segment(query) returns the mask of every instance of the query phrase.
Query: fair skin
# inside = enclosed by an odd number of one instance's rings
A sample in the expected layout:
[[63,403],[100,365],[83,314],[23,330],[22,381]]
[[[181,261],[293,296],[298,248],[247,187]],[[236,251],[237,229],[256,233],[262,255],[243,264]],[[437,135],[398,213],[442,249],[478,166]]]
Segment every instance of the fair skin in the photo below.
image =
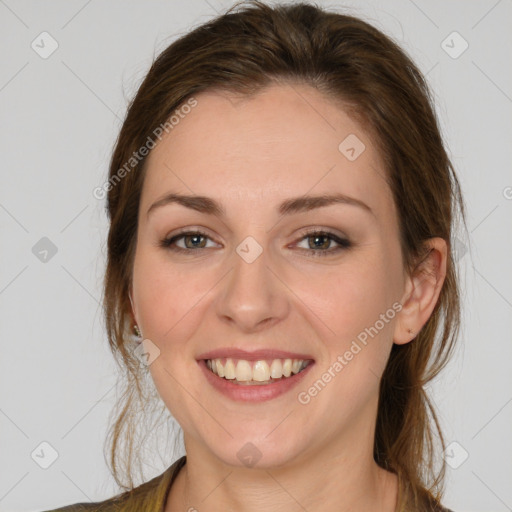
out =
[[[379,467],[372,458],[379,383],[393,344],[407,344],[428,320],[439,296],[446,270],[447,244],[439,238],[429,240],[431,252],[416,274],[406,275],[400,250],[397,213],[379,155],[368,134],[340,108],[308,85],[279,85],[271,86],[250,99],[208,90],[196,96],[198,104],[150,153],[141,197],[132,289],[133,316],[142,333],[161,351],[149,368],[160,396],[183,429],[187,460],[168,496],[165,511],[262,511],[395,511],[398,483],[395,475]],[[275,398],[258,403],[236,402],[218,392],[205,378],[195,359],[200,353],[227,346],[246,349],[273,348],[311,354],[316,362],[299,386]],[[298,392],[307,391],[365,329],[371,326],[396,303],[402,308],[307,405],[297,401]],[[341,193],[367,203],[373,213],[354,205],[339,203],[281,216],[276,209],[287,198]],[[224,207],[223,219],[173,202],[147,212],[151,205],[170,192],[211,197]],[[367,147],[353,162],[346,158],[337,147],[350,134],[355,134]],[[174,243],[187,254],[159,246],[159,242],[182,229],[206,231],[207,238],[184,237]],[[262,254],[249,264],[235,250],[248,235],[261,245]],[[304,228],[316,228],[350,240],[352,246],[336,252],[337,241],[303,235]],[[236,455],[250,441],[262,455],[254,467],[246,467]],[[318,245],[331,251],[326,255],[314,255]]]

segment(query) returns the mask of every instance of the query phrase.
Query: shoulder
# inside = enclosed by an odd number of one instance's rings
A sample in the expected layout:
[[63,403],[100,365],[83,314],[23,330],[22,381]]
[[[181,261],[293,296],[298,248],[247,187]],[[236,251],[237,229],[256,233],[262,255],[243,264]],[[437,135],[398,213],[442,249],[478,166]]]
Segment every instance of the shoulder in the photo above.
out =
[[76,503],[59,508],[48,510],[43,512],[122,512],[126,510],[143,510],[149,512],[163,512],[165,501],[171,486],[180,470],[186,462],[186,455],[176,461],[160,475],[145,483],[131,490],[122,493],[104,501]]

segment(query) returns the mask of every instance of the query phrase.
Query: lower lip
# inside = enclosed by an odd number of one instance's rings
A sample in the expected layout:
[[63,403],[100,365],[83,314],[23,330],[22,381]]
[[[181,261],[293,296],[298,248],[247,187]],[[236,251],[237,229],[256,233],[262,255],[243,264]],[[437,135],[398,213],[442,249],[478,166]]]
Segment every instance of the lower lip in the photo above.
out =
[[237,384],[232,381],[220,377],[207,368],[205,360],[199,360],[198,363],[210,384],[217,390],[232,400],[246,402],[260,402],[269,400],[277,397],[289,391],[303,379],[314,364],[314,362],[309,363],[305,369],[298,373],[286,378],[283,378],[273,383],[260,385],[249,385]]

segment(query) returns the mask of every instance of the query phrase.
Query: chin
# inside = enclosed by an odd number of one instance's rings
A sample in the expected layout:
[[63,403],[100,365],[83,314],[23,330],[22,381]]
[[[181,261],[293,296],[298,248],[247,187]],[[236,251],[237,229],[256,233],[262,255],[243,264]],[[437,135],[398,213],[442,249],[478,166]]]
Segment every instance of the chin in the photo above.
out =
[[304,447],[300,446],[298,440],[295,440],[288,435],[286,441],[282,438],[278,437],[277,433],[271,441],[265,432],[265,434],[259,434],[252,437],[246,433],[243,436],[231,438],[220,446],[216,444],[215,448],[211,447],[214,455],[224,463],[238,468],[261,469],[269,469],[276,468],[288,465],[294,462],[299,455],[304,452]]

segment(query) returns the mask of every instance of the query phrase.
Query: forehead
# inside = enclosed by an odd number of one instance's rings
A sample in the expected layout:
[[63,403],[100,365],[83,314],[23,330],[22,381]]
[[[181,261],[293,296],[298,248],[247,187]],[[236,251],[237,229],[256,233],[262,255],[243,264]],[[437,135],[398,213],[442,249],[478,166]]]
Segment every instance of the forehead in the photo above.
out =
[[142,203],[154,200],[169,191],[211,196],[226,204],[238,200],[262,208],[262,198],[280,200],[310,193],[322,194],[337,191],[364,200],[378,214],[385,217],[393,207],[381,159],[368,134],[339,106],[310,86],[294,84],[290,85],[273,85],[250,97],[237,95],[226,91],[206,91],[195,96],[197,103],[158,143],[148,156]]

